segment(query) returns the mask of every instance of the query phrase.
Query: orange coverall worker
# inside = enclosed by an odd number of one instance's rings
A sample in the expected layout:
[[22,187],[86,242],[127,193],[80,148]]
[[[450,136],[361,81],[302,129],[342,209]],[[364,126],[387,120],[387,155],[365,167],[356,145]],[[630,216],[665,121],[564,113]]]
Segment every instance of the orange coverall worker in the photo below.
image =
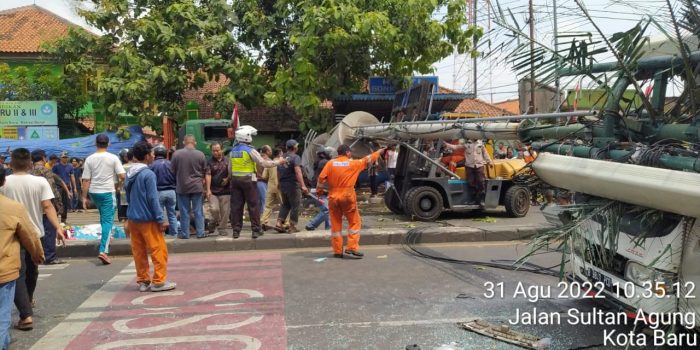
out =
[[361,219],[357,207],[355,185],[359,174],[378,159],[385,150],[381,149],[361,159],[355,160],[341,154],[336,158],[328,162],[318,177],[317,193],[323,193],[323,184],[327,182],[329,190],[328,203],[331,228],[331,242],[333,251],[336,256],[343,254],[342,220],[344,215],[348,221],[348,234],[347,251],[357,252],[359,248],[359,234],[361,226]]

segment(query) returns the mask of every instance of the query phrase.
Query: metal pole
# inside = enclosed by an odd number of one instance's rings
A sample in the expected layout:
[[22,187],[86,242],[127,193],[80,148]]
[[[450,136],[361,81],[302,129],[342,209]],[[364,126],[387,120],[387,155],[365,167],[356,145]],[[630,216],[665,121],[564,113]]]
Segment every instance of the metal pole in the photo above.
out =
[[419,122],[405,122],[382,124],[376,124],[372,125],[348,127],[354,129],[386,128],[390,126],[395,127],[413,125],[424,125],[429,124],[440,125],[445,124],[449,125],[454,124],[458,124],[482,122],[509,121],[532,119],[553,119],[565,117],[577,117],[594,116],[598,115],[598,111],[576,111],[574,112],[544,113],[532,114],[527,114],[515,116],[501,116],[495,117],[473,118],[446,120],[427,121]]
[[457,52],[455,47],[453,47],[453,72],[452,76],[453,80],[452,90],[454,90],[456,89],[456,85],[457,73],[456,66]]
[[417,149],[405,142],[399,141],[398,143],[404,146],[411,151],[438,167],[446,173],[453,177],[454,178],[459,178],[459,176],[455,173],[451,171],[447,168],[437,161],[432,159]]
[[[477,58],[473,56],[473,88],[474,96],[476,99],[477,95]],[[476,27],[477,23],[477,0],[473,0],[473,19],[472,17],[473,26]],[[476,49],[476,47],[473,48]]]
[[534,17],[533,0],[529,0],[530,41],[530,98],[529,109],[528,113],[535,113],[535,77],[534,73],[535,69],[534,60]]
[[560,83],[560,78],[558,73],[560,64],[560,59],[558,55],[558,29],[557,6],[557,0],[553,0],[553,21],[554,43],[554,49],[557,54],[555,73],[555,88],[556,92],[554,101],[555,103],[555,111],[560,111],[561,100]]

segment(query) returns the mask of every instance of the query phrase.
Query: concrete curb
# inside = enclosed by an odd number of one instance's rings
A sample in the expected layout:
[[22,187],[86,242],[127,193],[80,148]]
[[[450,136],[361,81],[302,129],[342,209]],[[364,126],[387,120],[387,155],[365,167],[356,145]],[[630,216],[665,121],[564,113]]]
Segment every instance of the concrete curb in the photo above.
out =
[[[228,251],[263,250],[328,247],[330,250],[330,231],[320,231],[302,232],[295,234],[278,234],[268,231],[264,236],[254,240],[250,238],[250,233],[244,231],[239,239],[233,240],[230,235],[224,236],[215,236],[203,239],[190,238],[186,240],[180,239],[166,238],[169,253],[186,253]],[[497,227],[488,230],[469,227],[429,227],[421,228],[421,235],[416,237],[416,243],[478,242],[520,240],[530,238],[538,231],[548,226],[513,226]],[[402,244],[409,229],[369,229],[362,231],[361,245],[391,245]],[[98,252],[99,241],[68,241],[65,247],[58,247],[58,255],[63,258],[96,257]],[[131,246],[128,240],[112,240],[110,247],[110,255],[114,256],[125,255],[131,255]]]

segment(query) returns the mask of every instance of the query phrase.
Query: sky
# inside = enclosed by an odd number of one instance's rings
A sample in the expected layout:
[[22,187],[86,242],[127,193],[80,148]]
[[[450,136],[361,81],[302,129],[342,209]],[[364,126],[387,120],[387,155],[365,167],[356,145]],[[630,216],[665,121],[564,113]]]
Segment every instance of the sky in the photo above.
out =
[[[475,0],[477,5],[477,22],[487,33],[481,41],[479,52],[488,53],[488,57],[477,59],[477,96],[488,102],[496,102],[517,97],[517,76],[512,70],[512,65],[507,58],[507,53],[514,47],[516,39],[506,34],[510,33],[497,24],[499,16],[499,5],[506,15],[506,21],[513,26],[513,16],[520,27],[527,33],[528,0]],[[665,7],[665,0],[583,0],[587,9],[606,36],[618,32],[627,30],[632,27],[647,13],[653,14],[658,18],[669,12]],[[595,33],[595,30],[583,16],[575,0],[534,0],[536,32],[535,37],[538,42],[553,47],[553,4],[557,3],[558,34],[568,34]],[[438,75],[440,85],[460,92],[473,92],[473,71],[472,60],[464,56],[452,55],[434,64],[434,75]],[[36,4],[49,10],[80,25],[87,26],[85,22],[73,9],[74,0],[3,0],[0,4],[0,10],[27,5]],[[575,81],[562,81],[564,87],[574,88]],[[658,35],[658,31],[652,28],[651,33]],[[508,11],[513,14],[512,18]],[[560,48],[565,47],[563,43]]]

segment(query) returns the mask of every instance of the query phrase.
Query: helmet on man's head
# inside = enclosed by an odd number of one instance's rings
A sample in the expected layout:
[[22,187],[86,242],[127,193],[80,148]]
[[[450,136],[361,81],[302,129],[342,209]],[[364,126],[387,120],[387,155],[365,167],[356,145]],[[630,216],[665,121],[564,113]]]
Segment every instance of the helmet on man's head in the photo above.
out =
[[119,153],[119,157],[123,159],[126,159],[127,155],[129,151],[129,149],[127,148],[122,148]]
[[160,144],[156,146],[153,151],[155,157],[167,157],[167,149],[161,144]]
[[257,130],[253,127],[248,125],[244,125],[240,127],[235,131],[235,140],[239,142],[250,143],[252,142],[252,136],[258,135],[257,134]]
[[326,157],[326,159],[331,159],[335,156],[335,152],[336,152],[334,148],[327,146],[322,148],[321,148],[317,151],[317,155],[321,156],[322,155]]

